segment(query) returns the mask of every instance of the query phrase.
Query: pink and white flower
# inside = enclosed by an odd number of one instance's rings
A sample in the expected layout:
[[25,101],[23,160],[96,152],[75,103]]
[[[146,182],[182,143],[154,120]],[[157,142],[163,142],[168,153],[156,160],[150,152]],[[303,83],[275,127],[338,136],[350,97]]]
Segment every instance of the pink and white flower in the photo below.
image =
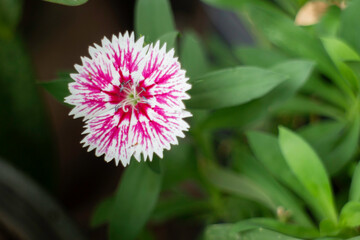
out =
[[171,144],[178,144],[177,137],[185,137],[183,131],[188,131],[189,125],[182,119],[192,115],[186,111],[182,100],[191,98],[186,93],[191,87],[180,64],[174,54],[174,49],[166,52],[166,44],[161,47],[159,42],[144,46],[144,36],[135,41],[133,32],[130,36],[127,32],[123,35],[119,34],[119,37],[113,36],[111,41],[104,37],[101,46],[95,44],[94,47],[89,47],[90,58],[82,57],[82,65],[74,65],[78,73],[70,75],[76,81],[69,84],[70,95],[64,101],[75,106],[70,113],[75,118],[84,117],[86,131],[82,134],[87,134],[82,141],[89,151],[96,149],[96,157],[105,154],[105,160],[108,162],[115,158],[116,166],[120,161],[125,167],[130,161],[132,155],[139,162],[142,154],[145,160],[148,158],[152,160],[154,152],[162,158],[164,149],[170,149]]

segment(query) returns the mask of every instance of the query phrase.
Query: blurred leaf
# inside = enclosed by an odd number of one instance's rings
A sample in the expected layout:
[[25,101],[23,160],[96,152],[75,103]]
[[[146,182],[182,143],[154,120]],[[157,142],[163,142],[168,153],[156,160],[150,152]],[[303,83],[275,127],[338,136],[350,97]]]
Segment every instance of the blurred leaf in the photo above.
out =
[[[319,236],[319,233],[315,229],[298,226],[298,225],[282,223],[273,219],[265,218],[254,218],[247,220],[243,221],[233,224],[217,224],[211,225],[206,228],[205,235],[205,240],[227,240],[246,239],[261,240],[266,239],[271,240],[275,239],[292,240],[299,240],[301,239],[290,237],[291,236],[305,238],[313,238]],[[260,234],[264,231],[264,235]]]
[[168,221],[172,219],[179,218],[185,216],[190,216],[194,217],[194,215],[198,215],[202,213],[205,213],[211,210],[211,206],[209,201],[205,200],[192,198],[188,196],[182,196],[171,197],[164,200],[161,200],[154,211],[152,215],[151,220],[157,223],[162,223]]
[[262,240],[275,240],[273,239],[280,240],[300,240],[302,239],[292,237],[273,231],[261,228],[258,228],[258,229],[250,231],[247,231],[240,235],[245,239]]
[[328,76],[346,93],[351,93],[350,88],[349,87],[335,68],[334,65],[327,54],[320,40],[314,37],[299,26],[294,26],[294,21],[278,10],[272,7],[261,7],[251,4],[249,4],[245,10],[249,13],[250,18],[255,25],[267,38],[272,43],[282,49],[293,55],[306,58],[315,61],[320,70]]
[[358,79],[360,79],[360,61],[345,61],[346,65],[350,67],[355,74],[357,75]]
[[300,5],[295,2],[297,1],[281,0],[275,0],[276,3],[283,9],[292,16],[295,16],[298,10],[299,6]]
[[360,129],[360,120],[358,114],[357,117],[347,130],[346,132],[337,144],[324,160],[325,160],[325,164],[328,168],[329,175],[333,175],[341,171],[344,166],[349,162],[356,152],[358,148],[359,137]]
[[295,192],[311,205],[312,203],[312,197],[309,193],[299,181],[289,167],[285,159],[282,154],[278,141],[276,137],[266,133],[252,131],[247,133],[248,140],[251,148],[256,157],[266,168],[274,177],[287,186],[287,187]]
[[352,201],[356,201],[360,202],[360,163],[357,163],[357,165],[355,169],[354,174],[353,173],[350,189],[349,196],[349,200]]
[[246,6],[248,3],[260,5],[267,4],[265,1],[259,0],[203,0],[201,1],[207,4],[212,5],[216,7],[224,8],[232,10],[239,10]]
[[170,151],[165,151],[163,159],[161,160],[161,164],[163,168],[163,189],[167,189],[172,187],[176,185],[185,180],[195,179],[198,175],[197,169],[195,152],[190,144],[185,140],[179,139],[179,144],[172,147]]
[[351,68],[344,63],[344,61],[359,61],[360,59],[359,55],[345,43],[342,41],[336,38],[322,38],[322,42],[323,42],[325,48],[333,61],[343,76],[344,78],[353,89],[357,91],[359,90],[359,81],[354,73]]
[[302,89],[302,92],[318,97],[327,102],[342,109],[347,109],[349,104],[348,99],[348,95],[347,95],[340,91],[337,87],[332,84],[330,84],[325,81],[317,74],[313,74],[311,78],[307,81]]
[[144,35],[147,42],[153,42],[159,38],[163,35],[167,33],[175,31],[175,26],[170,4],[168,0],[137,0],[136,4],[135,15],[135,30],[137,35]]
[[[341,136],[343,130],[345,126],[343,122],[329,121],[323,121],[307,125],[300,129],[298,132],[316,151],[322,159],[325,159],[326,157],[331,151]],[[324,133],[327,136],[324,139]]]
[[151,170],[155,172],[153,173],[160,174],[161,174],[162,170],[161,164],[159,158],[155,157],[157,158],[155,158],[151,161],[146,161],[146,162]]
[[8,39],[14,36],[15,29],[20,20],[22,11],[23,0],[0,0],[0,39]]
[[331,186],[325,169],[321,161],[310,145],[304,141],[300,136],[283,127],[279,127],[279,142],[281,150],[289,166],[298,179],[313,197],[313,201],[316,202],[317,208],[324,218],[327,218],[334,222],[338,221],[333,198]]
[[339,219],[339,222],[342,227],[348,227],[352,228],[360,226],[360,202],[354,201],[344,204],[346,205],[342,208]]
[[315,114],[323,116],[329,117],[336,120],[343,120],[344,118],[343,113],[336,108],[328,104],[316,101],[304,96],[299,95],[290,99],[281,105],[276,108],[274,112],[279,115],[304,115]]
[[209,71],[209,67],[207,58],[204,51],[203,46],[198,38],[195,33],[189,32],[184,34],[182,41],[180,53],[180,58],[183,68],[187,71],[187,75],[189,76],[191,82],[195,78],[199,77],[201,75],[205,74]]
[[64,98],[70,95],[70,90],[69,92],[68,84],[73,81],[70,77],[69,75],[67,78],[62,78],[51,81],[45,82],[39,82],[39,86],[40,85],[46,89],[55,99],[62,103],[64,103]]
[[342,11],[341,17],[341,21],[339,31],[339,36],[343,39],[349,44],[360,54],[360,31],[354,30],[354,24],[360,22],[360,16],[358,10],[360,7],[360,1],[349,1],[345,10]]
[[93,213],[91,220],[91,225],[92,227],[96,227],[98,226],[106,223],[109,222],[112,210],[114,206],[115,198],[116,197],[112,196],[107,198],[106,198],[101,202],[97,205],[95,210]]
[[286,76],[276,73],[276,72],[254,67],[236,67],[238,68],[233,68],[212,72],[201,77],[194,83],[189,93],[192,97],[187,104],[190,108],[198,108],[213,109],[233,106],[245,103],[249,101],[260,97],[268,92],[285,80],[286,80]]
[[[284,223],[274,219],[270,218],[251,218],[253,219],[246,220],[246,222],[251,223],[265,229],[275,231],[279,233],[295,237],[298,237],[308,239],[312,238],[317,237],[319,236],[319,232],[314,228],[305,227],[303,226],[291,223]],[[235,226],[238,224],[234,224],[234,229],[238,228]],[[241,221],[240,224],[242,223]]]
[[[289,221],[294,222],[300,225],[305,226],[312,227],[313,225],[311,221],[305,212],[299,201],[294,196],[294,195],[281,185],[270,175],[266,171],[250,154],[246,153],[244,149],[237,147],[235,150],[235,163],[243,174],[248,177],[258,185],[262,187],[267,194],[278,207],[281,207],[290,212]],[[263,149],[268,149],[268,145],[262,145],[267,147]]]
[[208,51],[210,56],[211,56],[212,69],[215,70],[219,70],[223,68],[235,67],[239,65],[239,61],[236,58],[229,44],[226,43],[219,35],[215,34],[211,34],[210,36],[206,36],[204,40]]
[[289,59],[286,55],[279,51],[277,51],[273,49],[265,49],[254,47],[240,47],[235,50],[236,57],[237,56],[243,64],[247,65],[267,68],[285,61]]
[[[233,224],[214,224],[206,227],[205,233],[204,236],[204,240],[238,240],[239,238],[238,234],[236,232],[232,231],[233,227]],[[255,226],[251,225],[245,230],[257,228]]]
[[142,229],[147,221],[156,204],[161,187],[162,180],[162,176],[154,172],[143,162],[139,163],[136,161],[132,161],[132,163],[126,168],[115,196],[114,205],[111,212],[109,229],[110,235],[110,239],[114,239],[130,240],[135,239]]
[[163,34],[160,38],[159,36],[159,40],[161,44],[166,43],[167,45],[167,50],[169,50],[173,48],[175,48],[176,39],[179,35],[179,32],[175,31],[171,32],[170,32]]
[[202,168],[204,174],[208,181],[221,190],[241,197],[255,201],[262,204],[270,209],[274,211],[276,210],[276,206],[267,195],[261,187],[256,184],[250,179],[246,177],[224,169],[215,166],[203,165]]
[[325,219],[321,221],[319,227],[321,236],[337,236],[335,235],[339,234],[340,230],[337,224],[333,220],[329,219]]
[[331,37],[336,36],[338,29],[340,25],[340,20],[341,10],[338,6],[334,5],[328,7],[325,13],[320,20],[316,26],[316,31],[318,36],[324,36],[328,37],[333,36]]
[[208,128],[231,127],[242,127],[264,116],[269,113],[269,109],[276,106],[289,98],[306,82],[312,71],[313,67],[313,63],[309,61],[295,60],[291,60],[275,65],[270,69],[274,71],[289,76],[289,79],[280,84],[274,89],[263,97],[243,105],[229,108],[221,109],[213,112],[210,116],[204,123],[204,127]]
[[[44,110],[44,106],[36,87],[34,75],[30,59],[19,36],[12,40],[0,40],[0,116],[2,116],[0,120],[1,129],[0,140],[0,155],[6,158],[19,168],[27,173],[42,185],[48,188],[52,185],[54,178],[54,158],[51,138],[49,128],[49,123]],[[33,162],[36,158],[36,164]]]
[[45,1],[54,3],[68,6],[78,6],[86,3],[89,0],[43,0]]

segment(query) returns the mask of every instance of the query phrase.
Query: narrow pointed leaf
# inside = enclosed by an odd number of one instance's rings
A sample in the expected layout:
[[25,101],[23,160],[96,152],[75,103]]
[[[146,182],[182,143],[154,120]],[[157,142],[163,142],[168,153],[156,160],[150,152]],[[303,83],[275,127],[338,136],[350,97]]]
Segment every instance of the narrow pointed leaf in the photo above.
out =
[[280,105],[288,99],[292,97],[295,93],[307,80],[312,72],[313,64],[311,61],[295,60],[289,60],[276,65],[271,68],[271,70],[289,77],[289,78],[280,84],[263,97],[239,106],[216,110],[211,115],[204,123],[204,127],[208,128],[229,127],[243,127],[264,116],[269,113],[269,108]]
[[318,211],[322,214],[323,218],[327,218],[334,222],[337,222],[337,217],[330,182],[327,173],[321,161],[318,156],[308,143],[306,142],[299,136],[293,132],[283,127],[280,127],[279,142],[281,150],[289,166],[298,179],[311,195],[318,204]]
[[342,227],[347,227],[354,228],[360,226],[360,202],[356,201],[353,201],[346,203],[344,207],[342,208],[339,219],[339,222]]
[[288,77],[275,72],[254,67],[236,67],[238,68],[233,68],[212,72],[201,77],[194,83],[189,93],[193,97],[186,104],[191,108],[214,109],[220,108],[229,107],[245,103],[262,96],[274,88],[282,82]]
[[72,6],[78,6],[86,3],[89,0],[43,0],[45,1],[54,3],[63,5]]
[[355,169],[352,179],[349,196],[349,200],[352,201],[356,201],[360,202],[360,163],[358,163]]
[[73,81],[69,76],[68,78],[66,78],[58,79],[46,82],[40,82],[39,85],[41,85],[47,91],[57,100],[62,103],[64,102],[64,98],[70,95],[70,90],[69,92],[68,84]]
[[110,235],[110,239],[132,240],[136,238],[148,220],[156,204],[161,188],[162,176],[156,173],[149,168],[147,164],[143,162],[140,163],[133,161],[127,168],[122,178],[118,189],[115,196],[114,205],[111,212],[109,229]]
[[183,67],[187,72],[187,76],[189,76],[191,81],[195,78],[205,74],[209,71],[209,66],[207,58],[204,51],[203,47],[195,33],[189,32],[184,34],[184,36],[181,42],[180,59]]
[[170,4],[168,0],[137,0],[136,4],[135,15],[135,29],[138,36],[142,35],[145,36],[147,42],[153,42],[159,38],[166,33],[175,31],[175,26]]

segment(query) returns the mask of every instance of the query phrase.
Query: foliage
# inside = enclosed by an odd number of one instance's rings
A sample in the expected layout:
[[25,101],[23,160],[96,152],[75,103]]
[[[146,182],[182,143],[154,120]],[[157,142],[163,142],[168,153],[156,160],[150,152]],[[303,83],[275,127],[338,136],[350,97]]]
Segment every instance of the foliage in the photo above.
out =
[[[181,35],[177,32],[169,0],[137,0],[135,12],[135,30],[138,37],[144,35],[146,42],[160,41],[167,44],[168,49],[174,47],[192,84],[191,98],[185,103],[192,113],[190,136],[164,155],[164,159],[157,159],[148,164],[133,162],[126,169],[114,194],[100,203],[93,216],[92,225],[109,224],[109,239],[134,239],[148,232],[146,223],[161,224],[171,219],[188,217],[192,221],[206,224],[203,236],[204,240],[259,239],[282,239],[286,240],[307,239],[359,239],[360,230],[360,165],[353,161],[359,157],[358,150],[360,126],[360,32],[355,29],[359,19],[360,0],[347,1],[348,6],[343,10],[336,5],[330,5],[317,24],[310,26],[299,26],[294,23],[296,15],[307,0],[278,0],[272,1],[250,0],[203,0],[206,4],[235,11],[246,23],[257,42],[256,46],[228,46],[216,37],[209,37],[204,41],[192,31],[186,31]],[[69,94],[66,87],[71,79],[66,75],[54,81],[40,84],[60,101]],[[196,190],[195,195],[182,186],[189,181]],[[14,27],[2,28],[3,20],[0,24],[0,35],[8,36],[7,31]],[[51,1],[59,3],[74,5],[79,1]],[[353,169],[352,178],[347,175]],[[340,188],[334,188],[338,183],[342,184]],[[343,202],[341,196],[348,196]],[[351,184],[343,185],[351,179]]]

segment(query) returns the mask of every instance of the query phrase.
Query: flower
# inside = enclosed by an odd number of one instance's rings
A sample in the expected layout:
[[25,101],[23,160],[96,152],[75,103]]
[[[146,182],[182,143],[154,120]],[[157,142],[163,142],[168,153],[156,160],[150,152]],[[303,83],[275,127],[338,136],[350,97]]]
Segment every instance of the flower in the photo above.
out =
[[182,119],[191,116],[182,101],[191,98],[186,93],[191,87],[180,64],[174,54],[174,48],[167,52],[165,43],[161,48],[159,41],[154,44],[144,46],[144,36],[135,41],[133,32],[129,35],[126,31],[125,35],[113,36],[111,41],[104,37],[101,46],[96,44],[88,49],[91,58],[82,57],[82,65],[75,65],[77,73],[70,76],[76,81],[69,84],[71,95],[65,98],[65,102],[75,106],[70,113],[75,118],[83,117],[85,122],[85,137],[81,142],[89,151],[96,149],[96,157],[105,154],[105,161],[115,160],[116,165],[121,161],[125,167],[130,161],[132,155],[137,161],[141,161],[141,152],[145,160],[149,157],[151,162],[155,152],[162,159],[164,149],[170,150],[171,144],[178,144],[177,137],[185,137],[183,131],[188,131],[189,125]]

